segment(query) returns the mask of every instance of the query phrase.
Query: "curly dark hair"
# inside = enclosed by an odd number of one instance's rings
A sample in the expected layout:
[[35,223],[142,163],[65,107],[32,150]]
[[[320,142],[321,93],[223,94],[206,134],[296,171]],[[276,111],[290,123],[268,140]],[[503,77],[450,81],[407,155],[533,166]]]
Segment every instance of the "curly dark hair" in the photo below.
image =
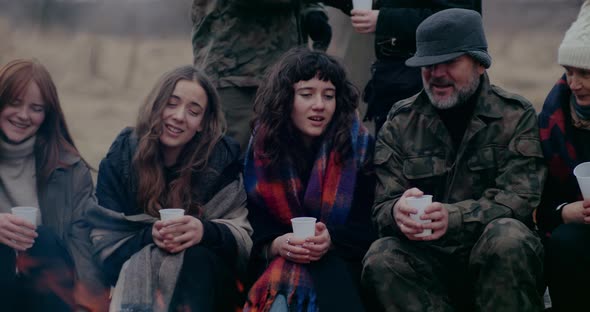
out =
[[329,81],[334,85],[336,92],[336,108],[331,121],[324,134],[332,137],[334,147],[344,159],[351,154],[350,135],[350,128],[358,108],[359,91],[348,79],[345,69],[337,60],[323,52],[300,47],[289,50],[270,69],[267,73],[263,84],[259,88],[256,95],[254,108],[255,116],[251,124],[253,131],[253,145],[263,152],[262,156],[269,159],[271,164],[277,164],[279,159],[286,156],[296,154],[300,150],[301,136],[298,130],[294,126],[290,116],[293,109],[295,91],[294,86],[297,82],[310,80],[316,77],[323,81]]

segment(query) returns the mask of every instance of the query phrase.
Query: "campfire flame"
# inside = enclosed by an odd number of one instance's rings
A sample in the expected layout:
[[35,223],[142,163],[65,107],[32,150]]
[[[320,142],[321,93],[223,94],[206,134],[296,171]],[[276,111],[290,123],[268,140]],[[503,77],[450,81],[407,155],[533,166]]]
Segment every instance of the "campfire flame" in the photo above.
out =
[[[74,310],[76,311],[99,312],[108,312],[109,293],[108,290],[92,290],[79,281],[75,286],[71,284],[75,281],[75,273],[69,268],[62,263],[53,265],[45,260],[41,261],[30,256],[26,253],[18,253],[16,260],[17,269],[20,274],[33,278],[35,282],[34,289],[40,293],[53,293]],[[44,269],[51,266],[50,270]]]

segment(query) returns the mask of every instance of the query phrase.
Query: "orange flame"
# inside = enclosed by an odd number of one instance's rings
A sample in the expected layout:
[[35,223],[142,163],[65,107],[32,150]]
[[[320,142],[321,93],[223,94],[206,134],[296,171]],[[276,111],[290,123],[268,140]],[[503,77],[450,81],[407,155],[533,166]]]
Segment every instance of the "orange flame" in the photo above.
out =
[[82,282],[78,282],[75,287],[74,294],[75,301],[78,307],[82,308],[84,311],[93,312],[108,312],[109,308],[110,295],[110,291],[107,289],[96,290],[86,286]]
[[[93,291],[88,287],[79,282],[73,287],[71,283],[74,279],[74,271],[64,266],[62,268],[54,267],[50,270],[42,270],[35,274],[39,274],[35,279],[36,283],[34,286],[36,291],[44,293],[50,292],[56,295],[64,302],[75,310],[82,309],[89,312],[107,312],[109,305],[109,293],[107,289],[95,290]],[[18,271],[25,275],[30,275],[33,271],[40,266],[42,262],[24,253],[18,253],[16,262]]]

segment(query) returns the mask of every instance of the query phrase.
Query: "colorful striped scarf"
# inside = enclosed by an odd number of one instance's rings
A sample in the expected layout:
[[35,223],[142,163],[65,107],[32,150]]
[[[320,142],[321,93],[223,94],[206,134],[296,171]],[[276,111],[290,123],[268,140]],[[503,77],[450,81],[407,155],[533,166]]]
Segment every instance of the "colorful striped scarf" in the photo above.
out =
[[[246,190],[250,201],[267,210],[276,222],[289,226],[291,217],[312,216],[327,224],[345,224],[351,208],[358,170],[366,160],[368,147],[372,138],[357,116],[354,120],[351,129],[352,156],[338,163],[340,156],[334,147],[331,138],[326,138],[322,141],[311,172],[307,187],[304,189],[295,167],[290,159],[282,159],[279,166],[269,166],[269,159],[262,157],[262,151],[253,146],[252,139],[246,155],[244,174]],[[305,266],[288,261],[281,257],[276,257],[269,265],[266,270],[251,288],[244,311],[268,311],[278,293],[285,295],[291,311],[317,311],[316,293],[309,273]],[[264,136],[266,131],[260,126],[255,133]]]

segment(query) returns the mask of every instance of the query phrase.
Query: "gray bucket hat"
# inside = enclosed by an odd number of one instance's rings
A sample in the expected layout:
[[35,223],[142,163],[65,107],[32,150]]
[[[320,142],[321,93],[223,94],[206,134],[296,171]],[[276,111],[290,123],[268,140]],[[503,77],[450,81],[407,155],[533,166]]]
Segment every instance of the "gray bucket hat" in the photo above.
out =
[[416,39],[417,49],[416,54],[405,62],[407,66],[414,67],[421,67],[446,62],[462,55],[467,54],[474,58],[486,68],[489,68],[491,64],[491,58],[487,51],[487,43],[483,27],[481,15],[477,12],[472,10],[455,8],[441,11],[434,14],[425,19],[418,27],[416,33]]

